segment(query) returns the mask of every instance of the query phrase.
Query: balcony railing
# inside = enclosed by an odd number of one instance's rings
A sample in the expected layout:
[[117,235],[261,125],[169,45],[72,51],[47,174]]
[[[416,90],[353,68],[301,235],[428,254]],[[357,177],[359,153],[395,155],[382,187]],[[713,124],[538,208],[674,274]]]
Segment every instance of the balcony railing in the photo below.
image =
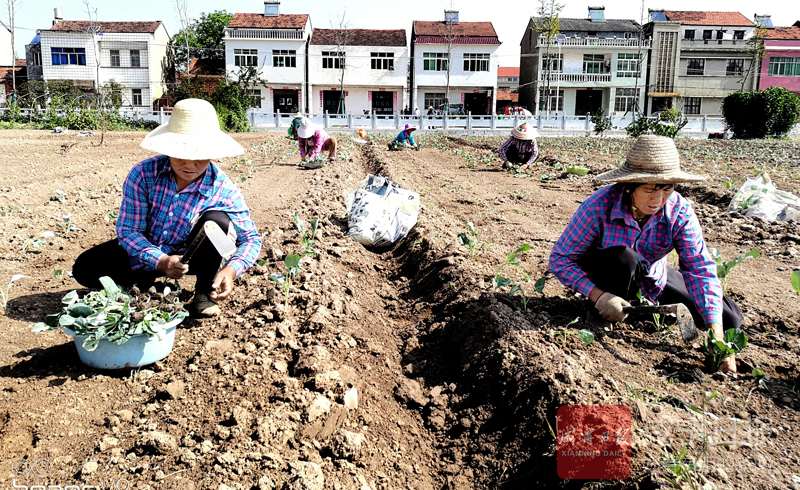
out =
[[304,40],[304,30],[290,29],[292,30],[276,29],[225,29],[225,39],[238,39],[261,40]]
[[550,81],[566,82],[579,82],[583,83],[590,82],[611,82],[611,74],[572,73],[550,73],[549,76],[545,73],[539,73],[539,81],[545,81],[549,78]]
[[[550,42],[551,46],[572,47],[586,47],[590,46],[599,47],[614,47],[649,48],[650,44],[649,40],[618,38],[583,38],[575,37],[573,38],[565,38],[559,39],[555,38],[551,38]],[[540,36],[538,42],[538,47],[547,46],[547,37]]]

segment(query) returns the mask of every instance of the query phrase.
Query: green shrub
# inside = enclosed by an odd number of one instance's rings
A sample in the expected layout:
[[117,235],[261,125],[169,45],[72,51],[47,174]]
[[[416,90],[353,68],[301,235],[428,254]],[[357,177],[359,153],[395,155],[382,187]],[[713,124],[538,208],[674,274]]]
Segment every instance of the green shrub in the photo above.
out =
[[643,134],[651,134],[669,137],[674,139],[679,133],[682,128],[688,124],[688,119],[684,118],[682,113],[673,108],[671,108],[660,113],[656,120],[646,118],[640,114],[630,125],[626,127],[626,131],[630,137],[637,137]]
[[601,135],[607,130],[615,128],[614,127],[610,118],[606,116],[605,112],[601,107],[591,114],[591,121],[594,125],[594,130],[596,134]]
[[736,92],[723,98],[722,111],[726,121],[726,127],[734,133],[734,138],[741,139],[760,139],[768,137],[781,137],[786,135],[800,119],[800,98],[782,87],[771,87],[765,90],[750,92]]

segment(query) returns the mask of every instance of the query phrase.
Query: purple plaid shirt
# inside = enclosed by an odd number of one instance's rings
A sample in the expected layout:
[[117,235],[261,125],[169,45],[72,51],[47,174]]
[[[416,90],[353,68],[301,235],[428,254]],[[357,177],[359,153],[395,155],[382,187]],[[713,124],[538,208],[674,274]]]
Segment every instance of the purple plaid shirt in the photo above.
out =
[[548,267],[561,282],[588,297],[595,286],[577,263],[580,257],[592,250],[603,249],[614,246],[626,246],[636,251],[647,273],[636,280],[644,296],[653,301],[657,301],[663,291],[667,278],[666,256],[674,249],[678,254],[680,268],[688,290],[706,323],[722,323],[722,286],[716,275],[716,266],[705,244],[699,222],[689,203],[676,192],[672,193],[665,206],[649,219],[641,230],[623,201],[623,186],[619,184],[601,188],[581,204],[552,250]]
[[227,264],[233,267],[238,277],[255,262],[260,252],[262,240],[250,216],[248,208],[240,191],[221,169],[211,162],[203,177],[179,192],[171,168],[169,157],[161,155],[140,162],[132,168],[123,185],[123,197],[116,229],[120,245],[128,252],[133,269],[155,270],[162,255],[180,254],[188,248],[187,238],[200,216],[207,211],[223,211],[227,213],[236,231],[238,248]]

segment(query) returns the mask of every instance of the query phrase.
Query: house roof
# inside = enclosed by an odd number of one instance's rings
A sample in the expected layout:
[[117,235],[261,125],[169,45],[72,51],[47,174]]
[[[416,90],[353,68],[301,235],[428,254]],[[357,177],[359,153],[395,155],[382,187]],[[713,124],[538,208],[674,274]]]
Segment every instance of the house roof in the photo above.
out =
[[777,40],[800,40],[800,27],[791,26],[793,27],[777,27],[770,29],[764,29],[766,39]]
[[19,67],[23,67],[27,66],[27,60],[25,59],[16,59],[16,64],[15,66]]
[[[564,32],[638,32],[640,29],[640,24],[633,20],[625,19],[608,19],[604,21],[593,21],[583,18],[561,18],[559,21],[559,31]],[[536,17],[530,20],[535,21]]]
[[278,16],[265,16],[262,14],[240,13],[235,13],[231,21],[228,26],[230,28],[254,28],[277,29],[304,29],[308,19],[308,14],[282,14]]
[[[406,37],[404,29],[395,30],[365,29],[347,29],[347,36],[346,45],[355,46],[393,46],[406,47]],[[311,45],[335,45],[340,44],[336,41],[337,33],[343,30],[335,29],[314,29],[310,42]]]
[[224,76],[225,72],[225,59],[204,59],[194,58],[190,61],[189,70],[189,74],[197,76]]
[[519,77],[520,67],[498,67],[497,77]]
[[666,18],[671,21],[679,21],[686,25],[732,26],[754,26],[753,22],[748,19],[739,12],[717,12],[695,11],[665,11]]
[[488,42],[485,44],[499,44],[499,40],[497,40],[497,34],[491,22],[461,22],[457,24],[447,24],[443,21],[414,21],[413,26],[412,35],[415,42],[418,42],[417,37],[444,37],[449,36],[451,27],[453,35],[459,37],[482,38],[493,38],[498,42]]
[[54,26],[49,29],[49,31],[80,32],[87,32],[92,25],[100,27],[100,32],[111,33],[154,33],[161,24],[161,21],[155,21],[133,22],[126,21],[122,22],[110,21],[75,21],[61,20]]

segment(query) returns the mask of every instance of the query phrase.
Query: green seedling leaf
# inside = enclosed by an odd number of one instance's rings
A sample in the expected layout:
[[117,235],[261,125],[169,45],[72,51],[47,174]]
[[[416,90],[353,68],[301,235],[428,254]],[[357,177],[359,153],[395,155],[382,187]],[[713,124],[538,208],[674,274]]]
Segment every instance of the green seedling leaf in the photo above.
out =
[[737,353],[742,351],[747,345],[747,338],[745,332],[741,329],[729,329],[725,332],[724,337],[725,342],[731,349],[735,349]]
[[75,317],[87,317],[95,312],[91,307],[85,304],[81,303],[75,303],[70,305],[67,309],[68,315]]
[[543,277],[539,279],[534,283],[534,292],[538,293],[543,294],[543,288],[545,287],[546,279],[547,278]]
[[791,276],[791,284],[794,290],[800,295],[800,270],[794,270]]
[[583,329],[578,332],[579,339],[585,344],[591,344],[594,340],[594,335],[591,331]]
[[493,287],[496,289],[501,289],[504,287],[508,286],[513,282],[509,279],[501,276],[495,276],[493,279]]
[[282,274],[274,274],[274,273],[269,276],[269,280],[271,280],[277,283],[281,286],[283,286],[286,282],[286,276]]
[[119,296],[120,292],[120,288],[116,284],[111,278],[107,276],[99,277],[99,280],[104,289],[107,298],[111,301],[116,301]]
[[457,236],[459,239],[461,244],[465,246],[469,246],[470,245],[470,241],[466,233],[461,232]]
[[285,257],[284,262],[285,266],[290,269],[299,267],[301,258],[300,255],[294,254]]
[[590,169],[586,167],[575,165],[569,165],[569,164],[565,166],[566,173],[575,175],[579,176],[583,176],[587,175]]
[[39,234],[39,237],[44,238],[53,238],[57,236],[57,233],[53,231],[47,231]]
[[36,333],[43,332],[49,330],[50,330],[50,328],[47,324],[43,322],[40,322],[35,324],[32,328],[32,332]]

